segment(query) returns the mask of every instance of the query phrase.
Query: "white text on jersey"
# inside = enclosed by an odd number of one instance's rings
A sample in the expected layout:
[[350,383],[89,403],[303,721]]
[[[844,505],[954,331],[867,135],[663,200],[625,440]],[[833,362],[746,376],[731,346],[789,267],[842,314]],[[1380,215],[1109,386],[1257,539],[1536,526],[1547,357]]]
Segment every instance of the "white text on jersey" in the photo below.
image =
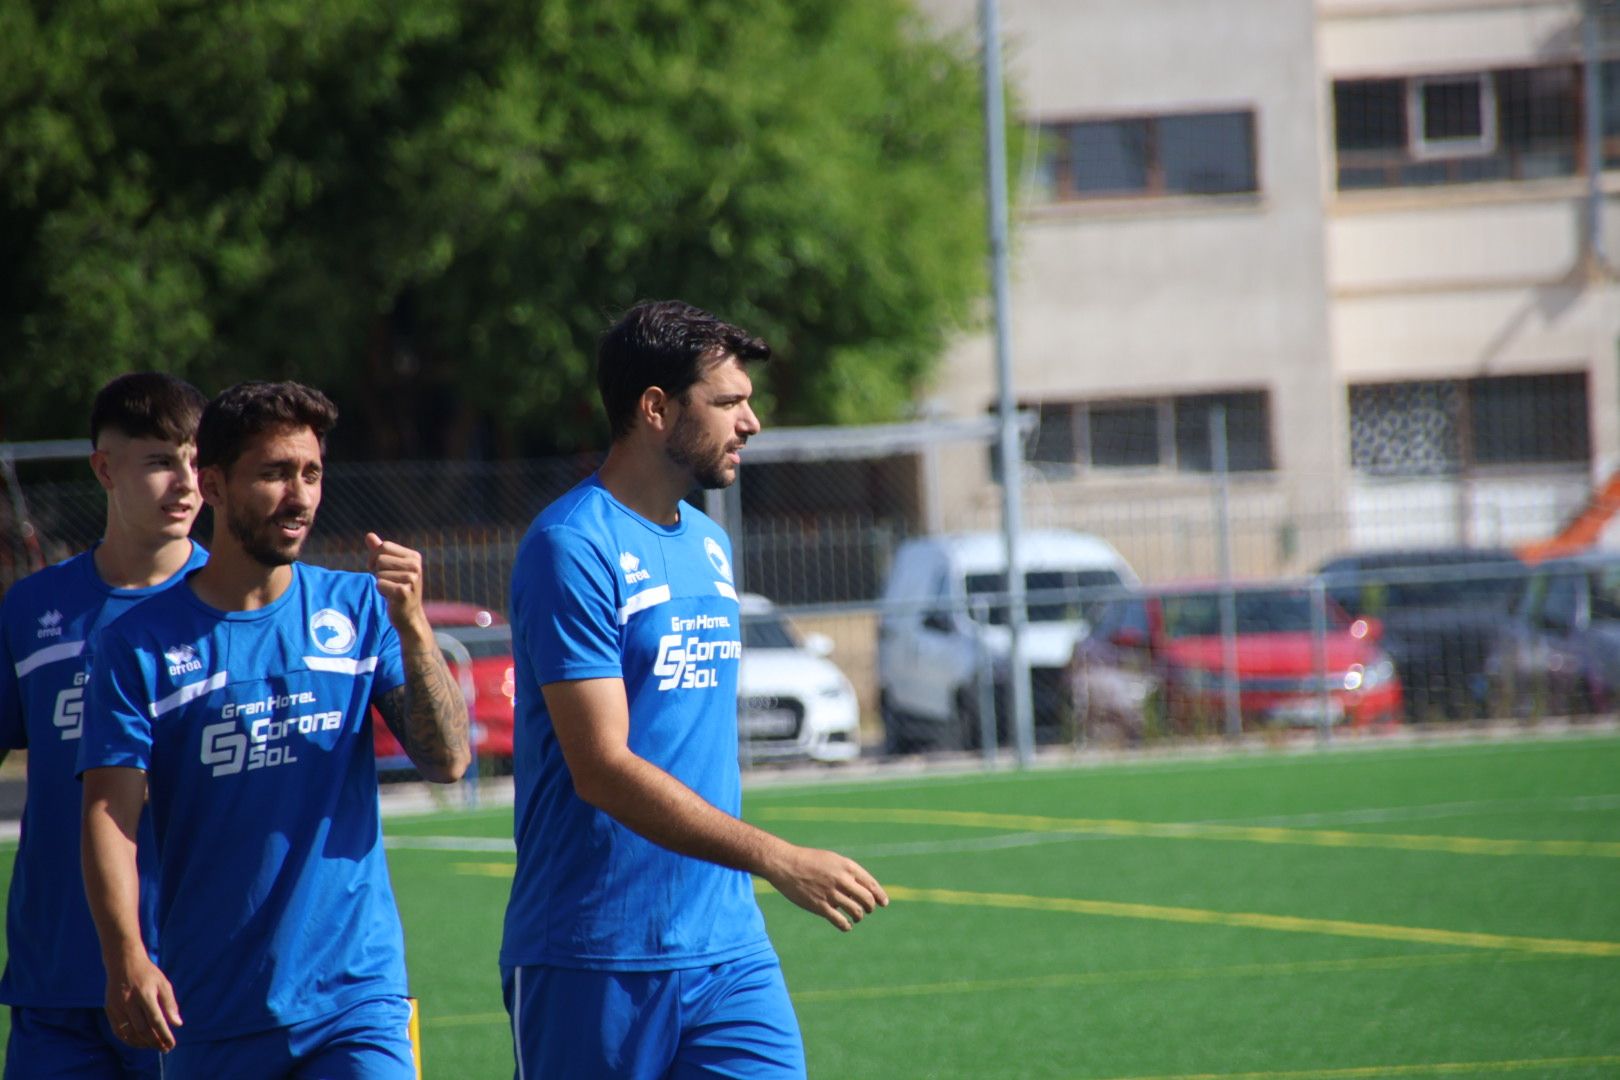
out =
[[[708,641],[694,636],[685,638],[679,633],[661,636],[659,643],[659,652],[653,668],[654,674],[660,676],[659,690],[708,688],[718,686],[717,670],[711,665],[716,661],[741,659],[741,642],[736,640]],[[698,620],[671,619],[674,624],[690,623],[710,618],[701,615]]]
[[306,691],[287,695],[277,695],[255,702],[225,705],[221,711],[223,721],[205,726],[202,731],[200,758],[203,764],[212,766],[212,775],[217,777],[293,763],[298,760],[287,740],[292,736],[339,730],[343,727],[343,713],[339,710],[317,711],[284,718],[262,717],[250,721],[245,732],[241,728],[242,718],[278,708],[315,703],[315,693]]

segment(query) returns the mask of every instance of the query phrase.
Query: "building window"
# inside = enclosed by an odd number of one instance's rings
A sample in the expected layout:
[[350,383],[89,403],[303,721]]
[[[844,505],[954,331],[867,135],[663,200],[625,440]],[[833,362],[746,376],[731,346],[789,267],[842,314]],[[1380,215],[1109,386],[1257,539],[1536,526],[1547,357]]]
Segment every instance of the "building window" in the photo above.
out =
[[1081,411],[1086,429],[1087,463],[1095,467],[1157,467],[1166,456],[1161,437],[1164,407],[1162,402],[1097,403],[1082,407]]
[[1040,125],[1044,151],[1041,173],[1051,198],[1058,201],[1106,197],[1198,196],[1250,193],[1258,191],[1255,139],[1255,114],[1250,110],[1084,121]]
[[1496,145],[1496,110],[1491,80],[1487,75],[1477,75],[1413,79],[1409,85],[1407,106],[1414,154],[1425,159],[1455,156],[1477,156],[1490,153]]
[[1025,459],[1037,465],[1067,471],[1079,466],[1096,470],[1165,470],[1206,473],[1213,469],[1212,424],[1218,406],[1224,408],[1229,470],[1238,472],[1274,470],[1268,393],[1263,390],[1209,394],[1189,394],[1163,398],[1039,404],[1039,429],[1025,444]]
[[1368,476],[1425,477],[1454,475],[1477,468],[1584,463],[1590,458],[1587,373],[1573,373],[1360,385],[1349,387],[1352,468]]
[[1581,170],[1581,69],[1574,64],[1457,75],[1341,81],[1333,85],[1339,189],[1382,188],[1573,176]]
[[1071,464],[1076,461],[1075,427],[1072,407],[1064,404],[1041,404],[1036,407],[1037,425],[1032,435],[1026,442],[1024,454],[1027,461],[1051,464]]
[[1212,472],[1216,415],[1224,416],[1224,438],[1229,470],[1236,472],[1265,471],[1273,468],[1267,397],[1262,393],[1224,393],[1179,397],[1173,400],[1177,466],[1183,471]]

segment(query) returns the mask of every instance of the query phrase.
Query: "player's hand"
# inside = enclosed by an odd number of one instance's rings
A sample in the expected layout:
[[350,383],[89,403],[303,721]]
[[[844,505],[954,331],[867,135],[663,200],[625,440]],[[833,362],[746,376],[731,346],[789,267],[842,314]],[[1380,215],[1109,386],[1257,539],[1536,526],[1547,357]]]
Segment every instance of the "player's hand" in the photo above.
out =
[[110,1023],[116,1035],[131,1046],[168,1052],[177,1044],[172,1029],[182,1026],[183,1022],[170,982],[160,969],[145,956],[132,958],[122,972],[109,972],[105,1005]]
[[396,543],[384,540],[375,533],[366,533],[365,540],[368,550],[368,569],[375,576],[378,589],[387,603],[390,619],[397,629],[403,630],[422,619],[422,598],[423,566],[421,553]]
[[825,919],[840,931],[847,931],[878,907],[888,907],[889,898],[877,880],[858,863],[835,852],[790,845],[779,866],[768,877],[773,887],[798,906]]

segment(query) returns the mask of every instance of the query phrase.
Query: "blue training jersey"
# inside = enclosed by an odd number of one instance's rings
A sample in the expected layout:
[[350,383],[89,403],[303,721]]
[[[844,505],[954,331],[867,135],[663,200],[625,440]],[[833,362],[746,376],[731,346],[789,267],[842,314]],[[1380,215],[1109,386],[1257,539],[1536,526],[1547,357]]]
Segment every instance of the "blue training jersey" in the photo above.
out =
[[[27,750],[26,800],[8,898],[6,922],[7,961],[0,983],[0,1004],[41,1008],[100,1008],[105,1002],[106,978],[78,858],[81,815],[81,787],[75,777],[91,634],[136,603],[169,588],[206,561],[206,552],[195,544],[185,567],[160,584],[140,589],[114,589],[99,576],[91,550],[30,575],[9,588],[0,607],[0,748]],[[155,898],[154,854],[149,816],[143,814],[138,839],[143,924],[149,946],[153,942]]]
[[593,475],[540,513],[520,545],[513,576],[512,602],[517,718],[515,742],[517,868],[505,922],[501,962],[509,966],[537,964],[612,970],[667,970],[722,962],[770,948],[748,874],[669,851],[635,833],[577,797],[539,687],[560,680],[622,678],[629,703],[629,748],[732,816],[741,812],[737,733],[737,687],[741,623],[726,534],[710,518],[682,503],[678,525],[661,527],[620,504]]
[[368,705],[404,681],[399,641],[373,577],[294,564],[290,587],[266,608],[232,613],[213,609],[186,586],[155,596],[104,629],[96,642],[79,759],[79,770],[118,765],[146,770],[159,864],[159,963],[172,984],[185,1022],[180,1039],[217,1039],[278,1027],[328,1014],[372,997],[406,994],[403,937],[381,843],[377,781]]

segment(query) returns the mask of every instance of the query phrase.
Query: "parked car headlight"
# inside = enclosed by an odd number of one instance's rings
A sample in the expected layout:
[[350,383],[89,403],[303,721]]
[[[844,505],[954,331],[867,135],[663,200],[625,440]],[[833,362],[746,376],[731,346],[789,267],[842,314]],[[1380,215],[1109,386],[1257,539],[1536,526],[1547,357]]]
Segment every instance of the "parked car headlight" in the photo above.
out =
[[843,697],[846,692],[846,686],[843,682],[835,681],[823,685],[818,692],[821,697],[828,699],[837,699]]
[[1346,672],[1344,679],[1344,688],[1348,691],[1369,691],[1380,687],[1390,682],[1394,677],[1394,664],[1389,658],[1384,657],[1368,665],[1353,665]]

